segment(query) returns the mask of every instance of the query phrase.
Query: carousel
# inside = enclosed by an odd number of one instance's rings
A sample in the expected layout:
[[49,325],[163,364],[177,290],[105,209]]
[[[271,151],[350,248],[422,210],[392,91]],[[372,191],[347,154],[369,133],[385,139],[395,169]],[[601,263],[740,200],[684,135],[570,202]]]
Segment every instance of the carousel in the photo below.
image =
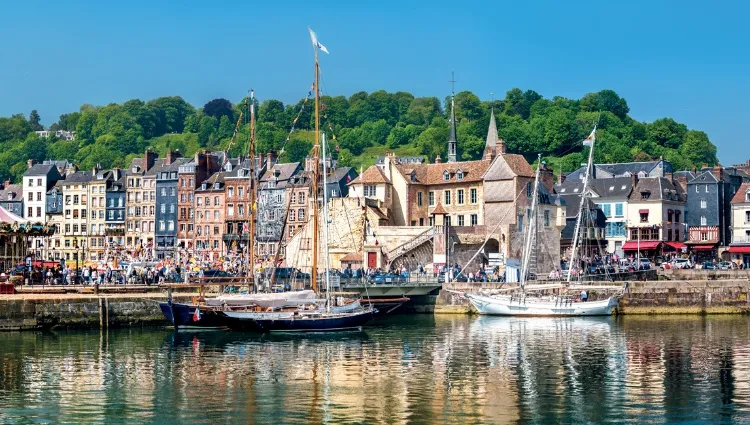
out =
[[33,223],[13,213],[0,206],[0,270],[7,271],[12,269],[21,264],[25,264],[25,260],[29,255],[28,242],[30,238],[39,237],[49,237],[54,234],[54,229],[42,223]]

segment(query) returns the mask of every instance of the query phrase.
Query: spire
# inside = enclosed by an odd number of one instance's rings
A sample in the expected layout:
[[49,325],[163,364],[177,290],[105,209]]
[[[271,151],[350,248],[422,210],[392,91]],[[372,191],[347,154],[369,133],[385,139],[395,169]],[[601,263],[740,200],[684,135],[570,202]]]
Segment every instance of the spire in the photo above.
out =
[[455,115],[454,96],[451,99],[451,105],[450,128],[450,134],[448,144],[448,161],[449,163],[457,161],[457,144],[456,135],[455,120]]
[[498,135],[494,113],[494,107],[491,111],[491,115],[490,120],[486,141],[484,159],[487,160],[492,160],[497,155]]

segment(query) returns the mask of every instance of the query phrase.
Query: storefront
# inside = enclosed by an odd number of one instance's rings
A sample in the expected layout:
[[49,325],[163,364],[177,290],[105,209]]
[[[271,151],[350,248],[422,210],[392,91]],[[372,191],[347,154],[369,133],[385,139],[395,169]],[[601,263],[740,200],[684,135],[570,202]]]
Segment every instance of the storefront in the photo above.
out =
[[655,259],[655,257],[659,255],[659,251],[662,241],[627,241],[622,247],[623,250],[626,256]]
[[750,245],[744,245],[740,246],[730,246],[728,250],[731,256],[731,260],[737,264],[742,265],[746,268],[750,268]]
[[705,244],[689,244],[688,249],[692,258],[693,258],[695,263],[700,264],[709,261],[713,261],[718,258],[717,253],[717,243],[707,243]]
[[670,260],[676,258],[684,258],[687,254],[688,250],[687,246],[683,243],[674,241],[668,241],[663,244],[662,249],[662,257],[666,260]]

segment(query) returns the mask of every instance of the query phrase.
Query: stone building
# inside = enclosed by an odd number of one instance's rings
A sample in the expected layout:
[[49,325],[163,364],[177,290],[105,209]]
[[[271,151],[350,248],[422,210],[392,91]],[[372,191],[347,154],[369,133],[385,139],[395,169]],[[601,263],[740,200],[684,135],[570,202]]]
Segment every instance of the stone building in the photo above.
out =
[[186,255],[192,254],[194,249],[196,236],[195,229],[195,190],[210,176],[221,170],[221,163],[219,157],[213,154],[206,152],[197,152],[194,157],[193,161],[180,165],[178,169],[178,220],[177,242],[180,249],[184,250]]
[[[291,182],[295,175],[301,171],[301,165],[298,161],[294,163],[274,164],[267,169],[261,177],[258,192],[256,238],[258,249],[258,254],[267,258],[273,257],[279,248],[278,244],[282,243],[280,255],[284,255],[283,241],[288,241],[289,229],[297,230],[299,223],[297,219],[300,208],[306,212],[305,206],[301,207],[298,200],[301,195],[304,203],[309,192],[307,187],[292,187]],[[294,202],[290,202],[289,195],[294,195]],[[303,222],[305,216],[303,211]]]
[[106,190],[105,227],[106,245],[109,251],[113,253],[120,253],[125,247],[126,191],[126,187],[127,181],[123,170],[116,168],[111,171],[112,177],[112,182]]
[[687,197],[685,221],[688,227],[688,238],[686,243],[693,254],[703,259],[712,259],[717,257],[721,248],[728,245],[731,241],[732,211],[732,200],[743,182],[743,175],[739,174],[734,168],[724,168],[720,166],[704,168],[695,174],[687,183],[686,197]]
[[184,158],[180,157],[179,151],[169,151],[164,159],[159,159],[155,167],[156,182],[155,249],[156,258],[175,257],[177,245],[178,213],[178,173],[180,166],[190,161],[190,158]]
[[737,191],[731,201],[732,215],[732,227],[731,244],[727,252],[728,252],[729,259],[750,268],[750,183],[744,183]]
[[[153,244],[154,223],[156,198],[155,193],[155,178],[153,171],[157,158],[157,154],[147,149],[143,158],[134,158],[126,174],[127,185],[126,190],[126,203],[127,207],[125,240],[126,248],[133,253],[144,254],[148,257]],[[146,176],[148,172],[152,173],[147,180]]]
[[225,226],[224,220],[225,208],[225,171],[215,173],[206,179],[195,191],[195,255],[202,260],[215,261],[225,252],[222,237]]

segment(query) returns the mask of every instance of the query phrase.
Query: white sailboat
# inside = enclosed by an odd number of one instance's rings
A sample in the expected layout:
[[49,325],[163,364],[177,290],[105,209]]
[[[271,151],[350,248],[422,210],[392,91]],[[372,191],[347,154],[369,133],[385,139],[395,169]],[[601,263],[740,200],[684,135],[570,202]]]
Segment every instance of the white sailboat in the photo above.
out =
[[[533,245],[534,230],[537,223],[536,213],[537,209],[541,166],[538,166],[536,172],[529,223],[524,241],[519,286],[511,288],[475,293],[463,293],[480,314],[489,315],[522,316],[597,316],[610,315],[617,304],[624,288],[617,286],[596,286],[571,283],[571,275],[569,271],[566,283],[528,286],[527,282]],[[587,189],[593,162],[593,156],[596,127],[584,142],[584,146],[591,146],[585,176],[584,190],[581,196],[581,207],[577,219],[573,247],[573,254],[570,269],[572,269],[577,257],[580,239],[582,211],[587,200]],[[593,289],[606,291],[614,289],[617,293],[601,300],[591,301],[583,301],[576,296],[584,290],[588,292]],[[544,294],[555,292],[551,295]]]

